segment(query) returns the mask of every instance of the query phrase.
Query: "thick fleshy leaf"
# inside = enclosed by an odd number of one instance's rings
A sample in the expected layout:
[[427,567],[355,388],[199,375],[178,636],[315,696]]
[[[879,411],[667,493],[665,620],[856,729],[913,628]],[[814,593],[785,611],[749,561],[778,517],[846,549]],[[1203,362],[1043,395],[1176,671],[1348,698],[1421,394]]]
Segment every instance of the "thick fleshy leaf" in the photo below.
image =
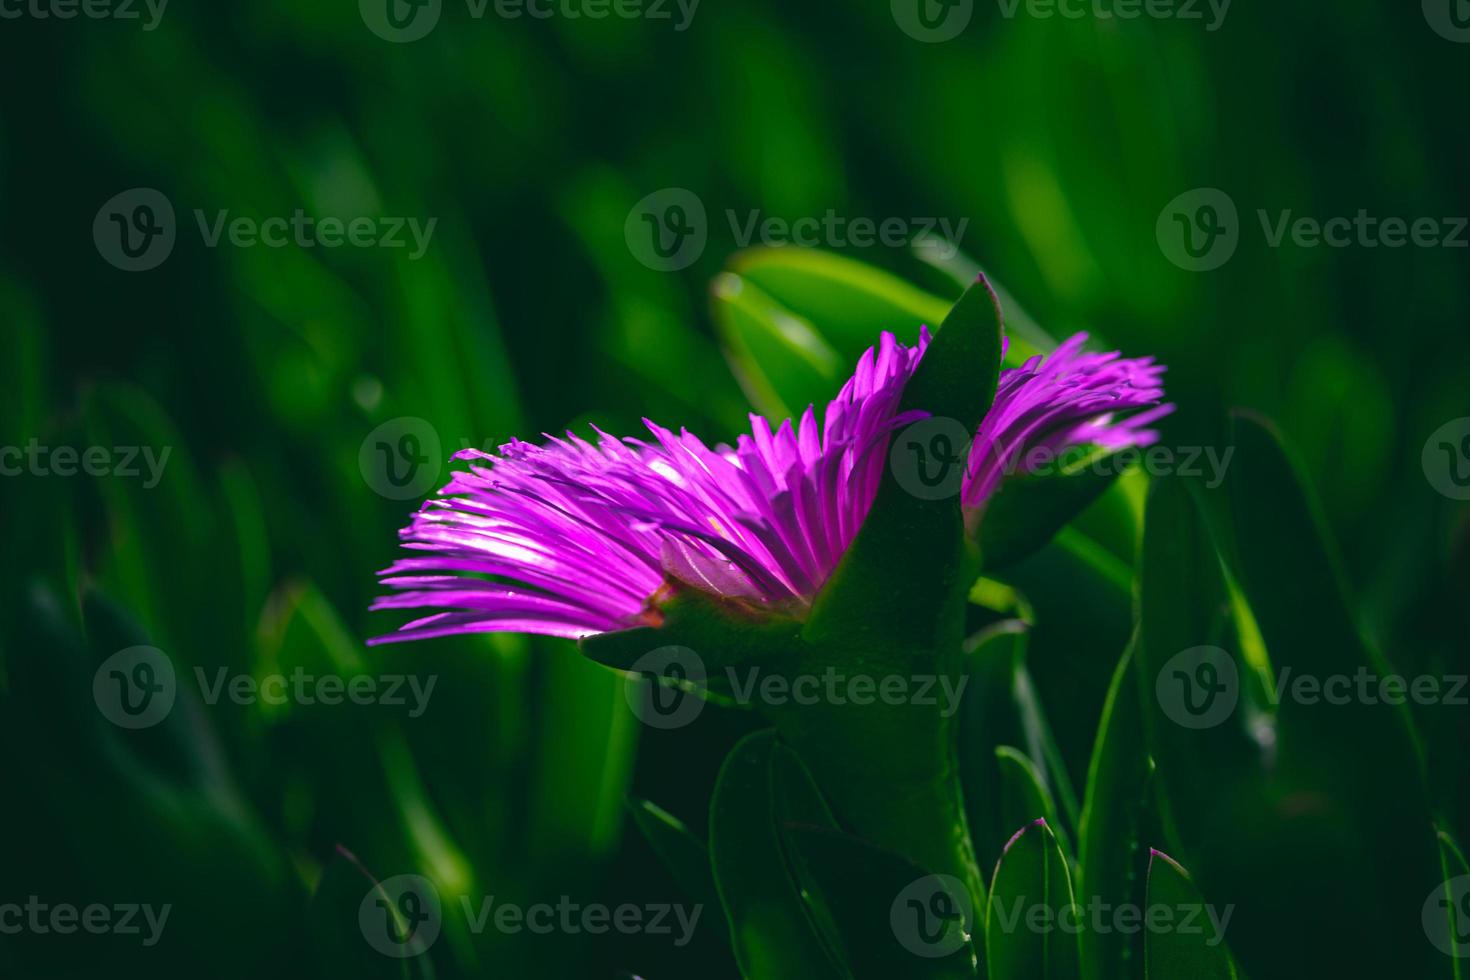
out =
[[985,947],[991,980],[1075,980],[1078,976],[1078,934],[1082,924],[1081,913],[1075,904],[1067,861],[1056,838],[1044,820],[1037,820],[1016,833],[1006,848],[995,871],[985,922]]
[[1149,867],[1147,890],[1147,910],[1160,909],[1158,924],[1145,917],[1145,946],[1146,980],[1235,980],[1224,935],[1219,931],[1228,920],[1207,905],[1185,870],[1164,853],[1153,851]]
[[729,264],[735,273],[755,285],[781,306],[811,324],[826,342],[838,352],[840,363],[849,364],[883,331],[893,331],[904,344],[916,343],[920,325],[934,326],[945,318],[949,303],[867,263],[822,250],[790,248],[753,248],[735,255]]
[[702,902],[718,901],[711,871],[708,847],[681,820],[649,801],[629,798],[626,803],[635,823],[653,850],[685,893]]
[[[996,764],[1001,774],[999,807],[1003,820],[1012,826],[1022,826],[1043,819],[1050,828],[1058,828],[1056,807],[1041,771],[1031,759],[1013,746],[998,746],[995,751]],[[1057,833],[1062,852],[1066,855],[1069,850],[1063,834]]]
[[841,976],[825,952],[783,858],[782,843],[775,820],[771,761],[777,743],[773,732],[763,731],[747,736],[732,749],[720,772],[711,802],[709,848],[715,884],[729,924],[732,947],[743,976],[750,980],[795,980]]
[[[875,500],[861,530],[815,602],[804,636],[819,643],[826,636],[849,632],[866,636],[870,642],[886,636],[907,646],[937,646],[952,631],[952,619],[961,611],[964,592],[973,580],[973,556],[964,540],[959,496],[927,501],[907,492],[887,466]],[[918,410],[956,420],[966,431],[975,431],[994,398],[1001,349],[1001,310],[985,281],[974,283],[950,311],[904,391],[899,412]]]
[[[1309,492],[1274,434],[1254,420],[1237,419],[1235,459],[1220,500],[1208,504],[1243,595],[1229,596],[1220,579],[1220,561],[1189,492],[1175,480],[1159,480],[1150,499],[1141,578],[1140,695],[1156,706],[1147,713],[1152,748],[1172,830],[1203,893],[1220,907],[1235,905],[1230,944],[1244,972],[1256,980],[1305,975],[1450,977],[1452,964],[1425,942],[1419,908],[1442,875],[1417,753],[1403,712],[1378,697],[1324,698],[1321,686],[1333,677],[1376,679],[1382,662],[1360,638]],[[1282,692],[1274,720],[1252,701],[1254,688],[1272,686]],[[1255,670],[1268,657],[1277,674],[1262,685]],[[1316,685],[1316,696],[1297,696],[1295,684],[1303,676]],[[1199,661],[1202,644],[1226,648]],[[1247,658],[1238,654],[1262,641],[1264,652]],[[1343,879],[1344,866],[1358,871]]]
[[922,261],[943,273],[963,288],[981,275],[986,276],[1008,314],[1008,329],[1015,349],[1007,351],[1007,364],[1017,364],[1038,353],[1045,353],[1054,350],[1057,344],[994,277],[958,247],[958,243],[948,242],[932,234],[917,236],[912,247],[913,254]]
[[772,666],[790,658],[797,648],[801,625],[797,620],[757,612],[738,600],[721,598],[698,590],[672,585],[669,598],[657,607],[663,621],[659,625],[590,635],[578,641],[583,654],[595,661],[618,670],[630,670],[650,652],[672,645],[695,651],[706,670],[705,682],[718,691],[720,678],[730,669],[759,665]]
[[985,871],[992,870],[1015,828],[1003,822],[999,801],[1002,795],[1000,771],[994,753],[999,745],[1022,742],[1023,729],[1013,695],[1013,674],[1025,655],[1027,625],[1019,620],[1004,620],[971,637],[966,644],[966,690],[962,701],[958,738],[958,760],[968,821],[978,860]]
[[[856,980],[889,980],[900,977],[922,980],[967,980],[976,976],[974,948],[962,932],[961,920],[973,924],[973,911],[966,917],[967,896],[945,892],[943,882],[899,856],[830,828],[794,825],[785,831],[794,866],[804,891],[814,896],[828,911],[842,957]],[[935,919],[929,906],[937,899],[950,921]]]
[[848,364],[817,332],[808,321],[774,301],[754,283],[728,271],[716,277],[710,286],[713,317],[732,369],[757,411],[775,419],[799,417],[807,406],[824,404],[838,389]]
[[[1079,901],[1086,906],[1095,900],[1115,908],[1138,904],[1144,893],[1141,876],[1137,874],[1140,818],[1149,784],[1149,764],[1137,681],[1134,675],[1133,644],[1121,657],[1110,688],[1090,765],[1080,832],[1080,874]],[[1118,930],[1086,930],[1080,935],[1082,973],[1084,980],[1128,980],[1134,976],[1140,951],[1133,937]]]
[[1056,471],[1040,475],[1015,475],[1004,481],[999,492],[986,503],[979,531],[981,558],[987,570],[1004,567],[1033,553],[1045,544],[1061,529],[1100,498],[1114,484],[1113,468],[1105,462],[1117,456],[1105,450],[1098,450]]

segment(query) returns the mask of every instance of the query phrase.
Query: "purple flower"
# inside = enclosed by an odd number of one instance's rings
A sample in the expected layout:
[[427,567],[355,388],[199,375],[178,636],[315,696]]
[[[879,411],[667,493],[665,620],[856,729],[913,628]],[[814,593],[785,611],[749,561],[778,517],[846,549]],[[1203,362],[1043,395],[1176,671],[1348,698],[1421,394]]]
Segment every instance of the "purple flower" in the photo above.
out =
[[[595,444],[569,433],[539,446],[515,440],[495,455],[466,449],[455,456],[470,461],[400,532],[406,548],[423,556],[400,559],[382,573],[382,582],[399,591],[376,600],[373,609],[437,609],[375,643],[481,631],[516,631],[573,638],[661,622],[656,601],[668,594],[669,580],[799,617],[838,563],[864,520],[881,480],[890,434],[927,414],[896,411],[904,388],[930,341],[926,328],[916,348],[905,347],[888,333],[862,356],[853,375],[819,421],[812,408],[773,431],[765,417],[751,415],[752,433],[711,449],[689,431],[674,432],[645,420],[652,439],[619,439],[597,430]],[[1084,334],[1077,334],[1051,354],[1001,372],[994,402],[976,434],[960,499],[967,509],[980,508],[1031,450],[1095,444],[1111,448],[1147,445],[1157,436],[1145,426],[1171,408],[1160,404],[1162,367],[1147,359],[1123,359],[1116,353],[1083,353]]]

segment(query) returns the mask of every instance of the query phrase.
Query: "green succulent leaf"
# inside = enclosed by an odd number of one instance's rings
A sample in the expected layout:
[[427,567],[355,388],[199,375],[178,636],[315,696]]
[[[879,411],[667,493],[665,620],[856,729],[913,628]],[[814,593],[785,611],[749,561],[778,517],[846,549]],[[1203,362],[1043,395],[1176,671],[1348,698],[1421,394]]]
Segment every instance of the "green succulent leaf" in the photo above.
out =
[[684,892],[702,902],[718,901],[711,870],[708,847],[679,819],[648,800],[629,798],[626,803],[633,820],[655,853]]
[[745,737],[732,749],[720,771],[711,802],[709,847],[714,880],[729,926],[731,944],[743,976],[750,980],[795,980],[841,976],[821,944],[806,907],[784,859],[781,836],[777,826],[771,764],[777,745],[774,733],[765,730]]
[[[962,883],[950,878],[948,884],[894,853],[827,827],[797,825],[786,828],[785,836],[802,890],[821,903],[841,956],[856,980],[888,980],[897,976],[922,980],[958,980],[976,977],[974,950],[964,926],[973,927],[973,913],[966,916],[963,910],[970,906]],[[938,902],[949,919],[932,916],[931,903]]]
[[728,271],[717,276],[711,285],[711,301],[714,320],[732,369],[754,406],[762,413],[776,419],[796,417],[809,405],[823,405],[835,394],[845,371],[852,369],[806,320],[773,300],[752,282]]
[[1036,820],[1017,832],[1005,849],[995,871],[985,921],[985,948],[991,980],[1075,980],[1079,975],[1077,934],[1081,926],[1080,910],[1075,905],[1068,864],[1059,842],[1044,820]]
[[983,563],[988,570],[1007,566],[1034,553],[1054,537],[1059,531],[1100,498],[1116,482],[1115,469],[1108,461],[1118,455],[1100,449],[1041,474],[1017,474],[1006,479],[996,494],[987,502],[979,527],[979,544]]
[[[1321,532],[1315,501],[1277,435],[1257,420],[1238,416],[1234,427],[1235,457],[1220,498],[1205,501],[1239,594],[1224,581],[1222,562],[1191,494],[1178,480],[1158,480],[1150,497],[1141,570],[1140,696],[1153,705],[1146,716],[1172,841],[1176,839],[1201,888],[1219,907],[1236,906],[1230,944],[1243,971],[1256,980],[1313,975],[1451,977],[1453,965],[1424,940],[1420,907],[1443,877],[1418,753],[1404,711],[1380,699],[1297,697],[1291,678],[1378,677],[1382,662],[1359,635],[1331,548]],[[1208,666],[1174,659],[1211,643],[1219,647]],[[1258,686],[1280,701],[1278,710],[1252,703]],[[1274,665],[1277,673],[1262,684],[1256,674],[1258,658]],[[1265,648],[1260,658],[1239,655],[1255,643],[1256,630]],[[1351,944],[1313,941],[1328,934],[1354,936]]]
[[[856,631],[866,634],[870,642],[887,635],[907,646],[939,646],[952,631],[966,592],[974,578],[973,557],[965,541],[958,496],[924,501],[901,487],[890,467],[886,467],[877,495],[863,526],[816,601],[804,635],[815,642],[833,634]],[[975,430],[994,398],[1001,348],[1001,311],[989,287],[981,280],[971,286],[950,311],[904,391],[899,411],[919,410],[958,421],[966,430]]]
[[[1235,975],[1224,936],[1219,930],[1226,920],[1217,921],[1217,912],[1209,908],[1184,869],[1168,855],[1153,850],[1149,867],[1145,927],[1145,961],[1146,980],[1234,980]],[[1150,918],[1156,910],[1168,910],[1168,919],[1155,923]]]
[[[1115,908],[1136,904],[1143,891],[1136,870],[1141,815],[1149,785],[1149,764],[1138,685],[1135,675],[1133,643],[1119,661],[1105,704],[1090,766],[1080,831],[1080,878],[1079,899],[1086,905],[1095,900]],[[1080,935],[1083,980],[1127,980],[1135,975],[1136,951],[1130,936],[1119,931],[1087,930]]]
[[[1039,820],[1045,820],[1049,828],[1059,828],[1055,805],[1042,773],[1033,761],[1019,750],[1011,746],[998,746],[995,750],[995,759],[1001,774],[1001,792],[999,805],[1003,820],[1010,826],[1021,826]],[[1054,829],[1064,855],[1069,851],[1064,835]]]

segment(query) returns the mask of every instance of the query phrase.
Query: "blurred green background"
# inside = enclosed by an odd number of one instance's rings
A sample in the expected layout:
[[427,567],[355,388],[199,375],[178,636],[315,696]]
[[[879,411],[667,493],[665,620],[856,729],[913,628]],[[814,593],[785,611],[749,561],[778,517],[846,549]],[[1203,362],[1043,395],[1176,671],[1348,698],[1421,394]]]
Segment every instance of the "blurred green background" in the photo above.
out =
[[[0,21],[0,445],[172,447],[162,480],[24,475],[0,478],[0,588],[6,793],[0,899],[173,903],[166,939],[150,951],[118,938],[0,937],[5,976],[88,976],[104,954],[116,976],[207,966],[215,976],[301,971],[342,918],[310,900],[342,845],[375,877],[424,873],[446,894],[492,895],[514,902],[680,902],[682,894],[626,817],[625,796],[650,797],[701,832],[717,762],[754,720],[717,707],[675,733],[640,727],[617,678],[558,641],[479,637],[367,649],[362,641],[400,622],[366,610],[414,502],[384,498],[362,476],[358,450],[377,425],[403,415],[428,419],[448,452],[591,422],[632,434],[643,415],[721,441],[741,432],[749,405],[716,343],[707,286],[738,246],[725,215],[965,219],[963,245],[1053,337],[1083,328],[1130,353],[1169,363],[1170,446],[1221,445],[1225,408],[1244,404],[1274,417],[1297,443],[1324,499],[1370,634],[1404,670],[1465,663],[1466,511],[1427,483],[1419,458],[1430,432],[1470,410],[1470,249],[1269,246],[1256,215],[1446,217],[1470,213],[1461,92],[1470,50],[1435,33],[1417,4],[1235,4],[1216,32],[1200,21],[1037,18],[981,2],[957,39],[926,45],[903,33],[887,5],[704,0],[683,32],[673,20],[474,17],[452,0],[427,38],[398,45],[373,34],[355,3],[172,4],[150,31],[138,21],[22,17]],[[433,674],[438,686],[421,718],[389,708],[182,703],[161,727],[129,734],[97,717],[89,682],[99,660],[142,641],[163,649],[181,671]],[[692,944],[649,935],[445,935],[431,964],[440,976],[734,976],[717,909],[708,909]],[[192,213],[288,217],[299,207],[312,216],[437,218],[429,249],[206,247]],[[102,258],[91,229],[103,202],[132,187],[158,188],[177,211],[178,244],[157,269],[125,273]],[[667,186],[691,189],[710,213],[708,245],[689,268],[661,273],[637,260],[623,234],[634,202]],[[1239,249],[1220,269],[1190,273],[1168,260],[1155,227],[1170,200],[1199,186],[1223,189],[1239,208]],[[1039,638],[1030,665],[1044,693],[1076,701],[1087,738],[1121,645],[1113,635],[1086,672],[1052,671]],[[838,248],[953,298],[959,289],[903,247]],[[1464,814],[1470,783],[1457,771],[1442,783]]]

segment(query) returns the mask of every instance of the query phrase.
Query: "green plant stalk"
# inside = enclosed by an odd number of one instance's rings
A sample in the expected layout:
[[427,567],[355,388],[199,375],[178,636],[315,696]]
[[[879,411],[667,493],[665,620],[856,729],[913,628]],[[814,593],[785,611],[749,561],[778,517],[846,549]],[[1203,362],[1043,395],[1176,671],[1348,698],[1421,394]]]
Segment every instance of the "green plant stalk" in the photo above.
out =
[[[847,699],[848,685],[838,685],[842,703],[823,692],[815,703],[784,705],[767,711],[784,741],[798,751],[847,830],[905,857],[932,873],[953,875],[967,885],[978,917],[984,908],[985,890],[966,818],[957,757],[958,714],[947,709],[950,698],[962,693],[965,586],[979,566],[974,550],[964,547],[963,571],[946,585],[935,616],[916,629],[865,617],[823,617],[824,623],[841,624],[830,631],[808,629],[789,673],[793,679],[809,675],[819,681],[831,671],[844,681],[859,677],[873,679],[872,704],[856,704]],[[884,678],[900,678],[905,684],[903,698],[882,698]]]
[[[840,819],[851,832],[905,857],[933,873],[953,875],[965,883],[978,909],[983,907],[985,891],[966,820],[956,757],[954,719],[942,716],[938,708],[876,703],[866,706],[819,704],[772,712],[781,739],[798,751]],[[833,661],[849,672],[854,668],[851,660]],[[813,672],[820,676],[820,668],[813,662]]]

